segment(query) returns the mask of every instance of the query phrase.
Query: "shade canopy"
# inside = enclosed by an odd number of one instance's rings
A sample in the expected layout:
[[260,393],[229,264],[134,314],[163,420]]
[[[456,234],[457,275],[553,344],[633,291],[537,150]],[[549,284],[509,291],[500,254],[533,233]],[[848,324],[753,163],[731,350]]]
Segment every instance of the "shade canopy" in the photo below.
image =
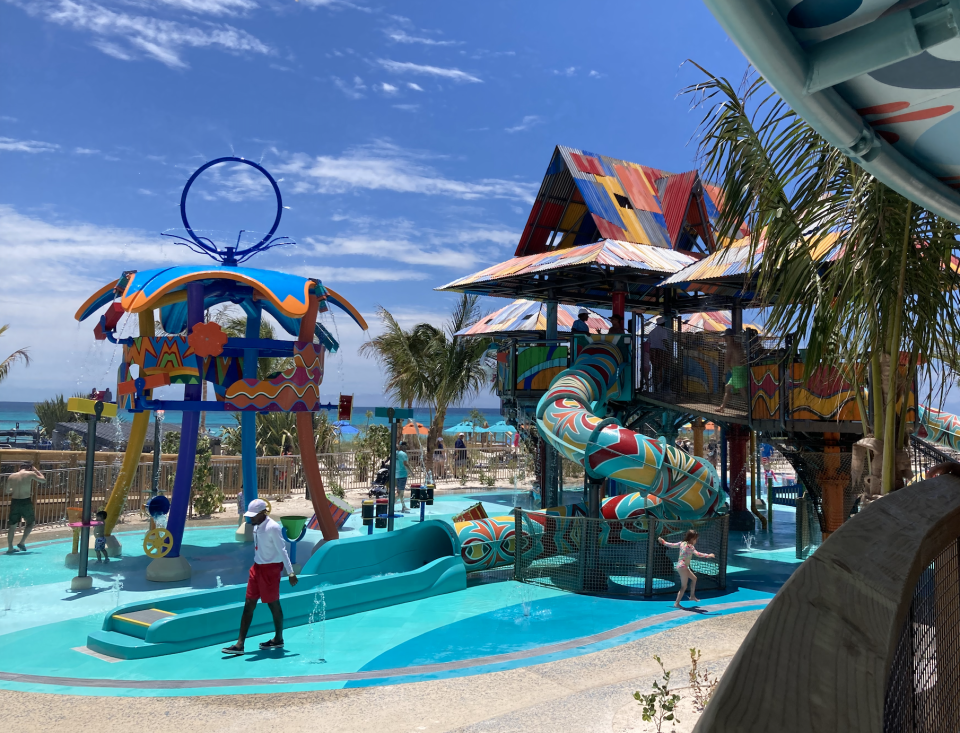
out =
[[204,310],[229,302],[255,301],[278,322],[288,334],[298,336],[300,319],[306,314],[311,290],[321,299],[321,311],[327,310],[327,302],[345,311],[364,331],[368,327],[360,313],[344,298],[314,279],[268,270],[211,264],[199,266],[176,266],[143,271],[127,271],[118,279],[102,287],[79,308],[74,318],[83,321],[116,299],[127,313],[138,313],[159,307],[161,327],[168,333],[181,333],[187,326],[186,288],[190,283],[202,282],[204,286]]
[[334,428],[342,435],[351,435],[360,433],[359,429],[355,427],[348,421],[341,420],[333,423]]
[[[546,306],[543,302],[520,299],[486,317],[469,327],[457,332],[455,336],[479,336],[495,334],[501,336],[513,334],[544,334],[546,330]],[[559,333],[570,333],[572,324],[578,319],[580,306],[560,304],[557,310],[557,329]],[[599,329],[606,331],[610,328],[610,322],[601,315],[587,308],[589,314],[587,324],[593,334]]]
[[455,434],[460,432],[467,433],[483,432],[484,429],[469,422],[462,422],[454,426],[443,430],[444,433],[451,433]]
[[402,430],[402,435],[421,435],[426,436],[429,432],[429,428],[418,422],[414,425],[412,419],[405,424]]
[[516,428],[508,424],[504,421],[500,421],[488,427],[487,432],[494,434],[505,434],[509,433],[511,434],[516,432]]

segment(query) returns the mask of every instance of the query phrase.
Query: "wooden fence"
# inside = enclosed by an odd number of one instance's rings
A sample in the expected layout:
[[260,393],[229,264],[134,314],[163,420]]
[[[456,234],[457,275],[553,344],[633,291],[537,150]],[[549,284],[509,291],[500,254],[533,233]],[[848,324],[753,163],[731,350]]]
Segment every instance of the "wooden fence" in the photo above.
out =
[[[32,496],[37,525],[66,525],[66,507],[81,506],[85,472],[85,452],[4,450],[0,456],[0,531],[7,529],[10,503],[5,480],[26,460],[38,466],[46,478],[45,484],[34,484]],[[521,449],[506,447],[468,446],[465,460],[456,461],[456,448],[436,452],[434,466],[435,480],[440,487],[452,488],[461,485],[494,487],[498,484],[530,484],[534,475],[533,457]],[[381,463],[370,453],[344,452],[318,455],[326,491],[333,494],[370,488]],[[271,499],[306,495],[306,488],[299,455],[257,457],[258,495]],[[92,508],[94,512],[105,504],[120,471],[123,454],[98,452],[94,468]],[[224,491],[224,502],[234,502],[242,487],[241,457],[237,456],[211,456],[210,480]],[[153,482],[153,454],[143,454],[125,503],[124,514],[137,513],[145,517],[145,502],[150,499]],[[176,454],[164,454],[159,465],[158,488],[168,496],[172,490],[177,458]],[[408,451],[410,469],[408,483],[423,483],[426,467],[421,451]],[[583,473],[580,466],[572,464],[567,469]]]

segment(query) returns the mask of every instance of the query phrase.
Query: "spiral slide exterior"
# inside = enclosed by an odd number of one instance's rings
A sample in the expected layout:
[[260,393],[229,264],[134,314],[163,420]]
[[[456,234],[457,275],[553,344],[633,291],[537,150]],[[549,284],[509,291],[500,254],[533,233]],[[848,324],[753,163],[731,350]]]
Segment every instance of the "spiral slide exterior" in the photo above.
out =
[[919,419],[927,431],[927,439],[931,442],[946,446],[955,450],[960,450],[960,419],[955,415],[948,413],[923,405],[919,405]]
[[[654,440],[621,426],[616,419],[597,417],[606,404],[607,398],[616,388],[617,377],[624,361],[617,336],[598,336],[591,339],[592,343],[582,349],[572,365],[557,376],[537,406],[538,428],[545,439],[569,459],[581,463],[590,476],[597,479],[610,478],[636,488],[647,511],[664,520],[692,520],[727,511],[726,496],[720,488],[719,478],[712,465],[667,444],[665,439]],[[631,505],[638,501],[631,496]]]

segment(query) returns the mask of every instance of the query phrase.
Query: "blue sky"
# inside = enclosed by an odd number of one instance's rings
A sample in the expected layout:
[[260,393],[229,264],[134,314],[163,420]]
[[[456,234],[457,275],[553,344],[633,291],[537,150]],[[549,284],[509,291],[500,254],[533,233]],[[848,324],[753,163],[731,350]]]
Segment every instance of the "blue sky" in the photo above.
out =
[[[77,325],[72,314],[88,295],[126,269],[146,269],[168,263],[201,263],[201,257],[162,240],[158,232],[179,226],[178,197],[188,176],[206,160],[231,154],[259,161],[279,179],[287,209],[279,230],[300,244],[260,256],[250,264],[320,277],[370,317],[381,304],[406,323],[442,321],[455,299],[432,288],[511,256],[555,144],[564,144],[676,171],[694,167],[693,135],[700,117],[677,92],[700,77],[688,57],[720,74],[739,79],[746,62],[701,2],[400,2],[388,4],[276,0],[9,0],[0,2],[0,266],[0,323],[11,323],[0,352],[29,345],[34,364],[18,370],[0,386],[0,400],[32,400],[115,382],[118,348],[92,340],[93,322]],[[255,172],[222,167],[202,176],[190,198],[191,223],[198,229],[265,231],[273,217],[273,201]],[[382,380],[375,363],[356,355],[364,335],[343,316],[332,317],[344,347],[328,364],[325,393],[356,393],[361,404],[379,399]],[[488,309],[506,304],[491,298]]]

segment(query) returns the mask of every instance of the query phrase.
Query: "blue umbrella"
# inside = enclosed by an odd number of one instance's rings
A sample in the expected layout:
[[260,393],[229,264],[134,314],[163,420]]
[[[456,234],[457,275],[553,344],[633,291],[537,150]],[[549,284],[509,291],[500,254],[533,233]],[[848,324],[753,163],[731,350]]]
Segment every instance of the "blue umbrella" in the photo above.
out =
[[498,434],[515,433],[517,429],[509,425],[504,421],[499,421],[490,427],[487,432]]
[[343,420],[333,423],[333,425],[342,435],[350,435],[357,434],[361,432],[348,421]]

